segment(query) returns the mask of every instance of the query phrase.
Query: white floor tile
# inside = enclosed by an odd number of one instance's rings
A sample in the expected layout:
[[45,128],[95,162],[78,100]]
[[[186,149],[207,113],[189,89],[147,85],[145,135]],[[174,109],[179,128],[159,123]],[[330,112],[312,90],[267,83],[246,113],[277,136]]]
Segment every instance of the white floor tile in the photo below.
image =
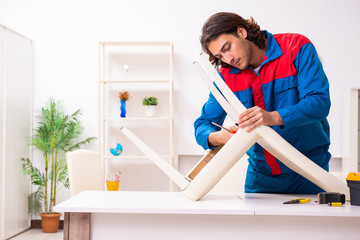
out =
[[10,239],[13,240],[62,240],[63,238],[63,230],[60,230],[56,233],[43,233],[42,229],[30,229]]

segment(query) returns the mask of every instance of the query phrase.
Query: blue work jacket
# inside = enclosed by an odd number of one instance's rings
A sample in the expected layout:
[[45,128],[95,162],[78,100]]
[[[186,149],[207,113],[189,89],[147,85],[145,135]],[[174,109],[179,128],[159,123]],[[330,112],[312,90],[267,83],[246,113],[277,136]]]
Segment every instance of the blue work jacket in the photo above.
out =
[[[277,111],[282,118],[283,126],[272,126],[272,128],[297,149],[324,169],[328,170],[328,163],[331,156],[328,150],[330,143],[329,125],[327,119],[330,108],[329,84],[315,48],[308,38],[299,34],[272,34],[266,31],[268,41],[266,54],[260,66],[260,70],[257,75],[251,67],[241,70],[234,67],[220,68],[219,72],[227,85],[247,109],[258,105],[267,111]],[[201,115],[194,123],[196,141],[205,149],[211,148],[208,143],[208,137],[211,132],[219,131],[219,128],[211,124],[212,121],[222,125],[226,116],[225,112],[211,93],[202,110]],[[259,144],[255,144],[248,150],[249,166],[252,170],[268,175],[274,175],[294,173],[276,158],[273,163],[278,165],[278,171],[274,173],[274,169],[266,158],[266,153]]]

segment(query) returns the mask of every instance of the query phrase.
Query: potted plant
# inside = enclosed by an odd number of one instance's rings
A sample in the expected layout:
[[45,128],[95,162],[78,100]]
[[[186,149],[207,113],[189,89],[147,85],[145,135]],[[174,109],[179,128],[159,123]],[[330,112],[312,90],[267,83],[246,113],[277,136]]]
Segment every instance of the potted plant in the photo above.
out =
[[152,96],[148,97],[145,97],[143,100],[143,104],[145,109],[145,113],[146,117],[154,117],[155,115],[156,107],[158,103],[158,101],[156,97]]
[[[69,185],[67,166],[65,159],[65,153],[79,148],[93,141],[96,137],[91,137],[79,142],[75,142],[82,132],[83,128],[79,119],[81,115],[80,109],[69,115],[64,114],[63,109],[60,103],[49,98],[49,102],[41,110],[41,114],[39,117],[38,126],[34,129],[34,133],[30,140],[30,144],[40,151],[42,155],[44,163],[43,169],[37,167],[27,158],[22,158],[23,164],[23,172],[31,177],[32,184],[38,187],[36,191],[32,193],[28,196],[28,202],[29,212],[33,214],[37,214],[41,213],[43,232],[57,232],[59,224],[60,213],[53,212],[53,208],[56,203],[56,196],[58,184],[63,184],[67,189]],[[50,222],[50,226],[46,225]]]
[[130,95],[128,91],[122,91],[124,92],[119,92],[118,94],[120,101],[120,117],[124,118],[125,116],[126,118],[126,102],[130,97]]

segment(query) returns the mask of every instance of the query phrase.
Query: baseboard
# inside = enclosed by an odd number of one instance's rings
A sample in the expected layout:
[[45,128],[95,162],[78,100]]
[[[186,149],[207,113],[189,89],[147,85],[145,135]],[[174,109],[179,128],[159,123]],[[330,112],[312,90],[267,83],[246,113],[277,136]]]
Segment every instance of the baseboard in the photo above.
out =
[[[31,228],[42,228],[41,224],[41,220],[31,220]],[[63,229],[64,221],[62,220],[60,220],[59,227],[59,229]]]

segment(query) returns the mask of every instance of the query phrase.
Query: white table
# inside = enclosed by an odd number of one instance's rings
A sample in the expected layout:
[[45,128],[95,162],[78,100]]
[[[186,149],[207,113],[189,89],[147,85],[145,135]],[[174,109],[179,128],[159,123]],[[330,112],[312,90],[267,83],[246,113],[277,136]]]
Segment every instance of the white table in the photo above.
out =
[[[360,239],[360,206],[351,206],[348,202],[342,207],[331,207],[324,205],[315,204],[316,196],[275,194],[231,194],[209,193],[199,201],[192,201],[188,199],[180,192],[129,192],[85,191],[55,206],[54,210],[58,212],[65,212],[64,239],[76,240],[89,239],[101,240],[122,239],[156,239],[187,240],[196,239],[217,240],[246,238],[251,239],[334,239],[338,240],[347,238]],[[298,204],[284,205],[283,202],[297,197],[310,197],[312,202],[304,204]]]

